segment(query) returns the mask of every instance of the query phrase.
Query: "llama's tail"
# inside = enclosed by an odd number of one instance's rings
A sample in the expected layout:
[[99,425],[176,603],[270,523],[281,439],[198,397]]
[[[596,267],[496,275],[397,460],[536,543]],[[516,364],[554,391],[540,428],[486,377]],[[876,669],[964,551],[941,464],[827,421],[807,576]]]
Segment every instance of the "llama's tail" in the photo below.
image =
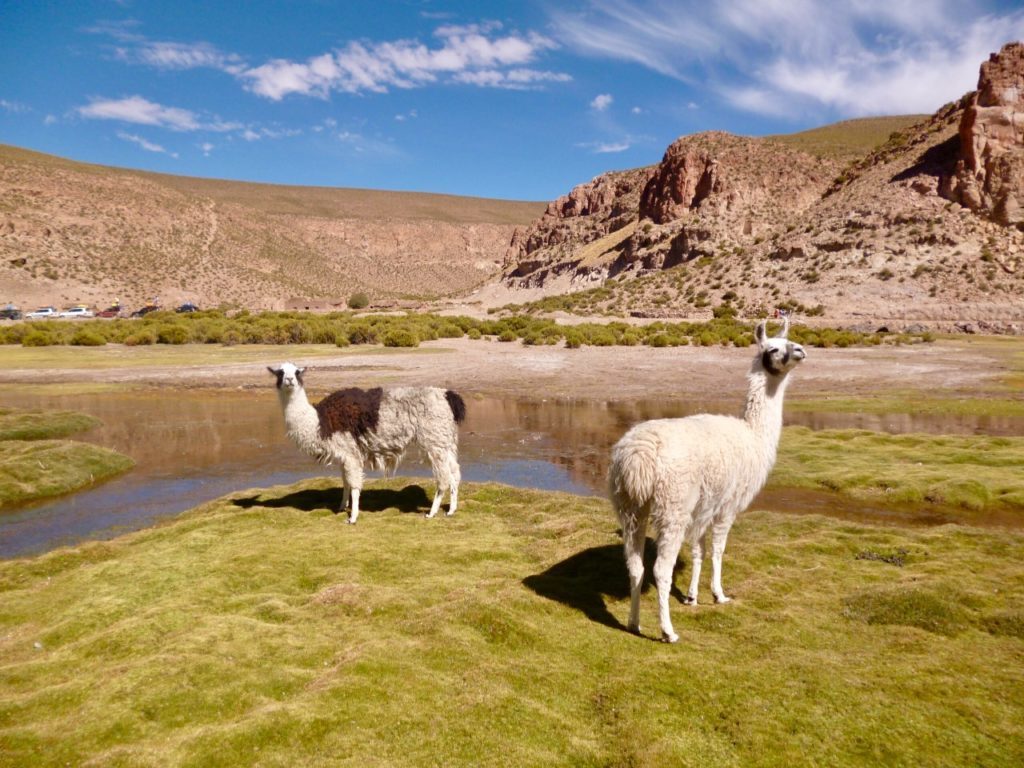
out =
[[633,525],[639,517],[643,515],[654,495],[656,482],[657,456],[657,446],[651,442],[628,433],[613,447],[608,477],[609,494],[624,531]]
[[457,393],[451,390],[446,390],[444,394],[447,401],[451,409],[455,423],[460,424],[466,419],[466,407],[463,398]]

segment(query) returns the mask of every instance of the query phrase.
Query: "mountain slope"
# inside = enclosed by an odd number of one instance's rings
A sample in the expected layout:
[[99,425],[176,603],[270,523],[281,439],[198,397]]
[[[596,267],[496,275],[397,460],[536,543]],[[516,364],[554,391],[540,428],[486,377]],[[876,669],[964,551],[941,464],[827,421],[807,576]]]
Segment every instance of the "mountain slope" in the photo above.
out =
[[284,186],[188,178],[89,165],[12,147],[0,146],[0,298],[24,304],[82,302],[102,304],[118,296],[129,307],[158,296],[166,305],[188,299],[205,306],[235,304],[253,308],[282,308],[292,298],[340,301],[359,289],[376,298],[431,297],[464,291],[494,275],[516,224],[526,223],[540,211],[542,204],[414,193]]

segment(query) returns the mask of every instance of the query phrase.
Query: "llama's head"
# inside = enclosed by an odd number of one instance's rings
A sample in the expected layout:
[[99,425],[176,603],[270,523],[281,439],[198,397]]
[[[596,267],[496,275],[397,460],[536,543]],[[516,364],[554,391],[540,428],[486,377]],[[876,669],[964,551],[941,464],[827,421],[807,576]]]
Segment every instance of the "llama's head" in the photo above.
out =
[[286,362],[276,367],[272,367],[268,366],[268,371],[275,375],[277,381],[276,385],[278,390],[283,393],[304,387],[302,378],[305,368],[299,368],[290,362]]
[[790,319],[786,318],[780,331],[775,337],[769,337],[767,333],[767,321],[760,322],[755,330],[755,338],[758,345],[761,364],[765,371],[772,375],[780,377],[784,376],[795,367],[807,356],[801,345],[787,340]]

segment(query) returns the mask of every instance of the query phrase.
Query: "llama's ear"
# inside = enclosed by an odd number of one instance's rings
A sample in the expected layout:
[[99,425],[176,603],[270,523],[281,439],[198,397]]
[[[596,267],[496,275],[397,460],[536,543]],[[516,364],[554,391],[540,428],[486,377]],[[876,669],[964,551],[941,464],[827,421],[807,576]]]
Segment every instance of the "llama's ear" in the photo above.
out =
[[767,321],[760,321],[755,329],[754,336],[759,348],[763,348],[765,343],[767,333],[766,332]]
[[783,326],[781,330],[777,336],[778,338],[787,339],[790,326],[790,320],[787,312],[783,319]]
[[280,369],[279,368],[275,368],[271,366],[267,366],[267,370],[273,375],[275,376],[279,375],[280,371]]

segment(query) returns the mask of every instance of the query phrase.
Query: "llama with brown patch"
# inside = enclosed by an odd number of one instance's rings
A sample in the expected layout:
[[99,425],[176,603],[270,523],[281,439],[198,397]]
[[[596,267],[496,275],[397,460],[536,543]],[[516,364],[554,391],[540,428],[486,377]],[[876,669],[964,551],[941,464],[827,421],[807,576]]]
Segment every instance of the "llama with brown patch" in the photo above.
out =
[[437,487],[428,518],[433,518],[439,510],[445,493],[451,495],[447,516],[455,514],[461,475],[458,460],[458,425],[466,418],[463,398],[453,391],[432,387],[404,387],[385,390],[378,388],[366,390],[351,388],[333,392],[314,406],[307,399],[302,375],[306,370],[289,363],[267,368],[276,378],[288,436],[300,450],[324,464],[339,464],[343,479],[342,511],[350,505],[348,523],[355,524],[359,514],[359,499],[364,479],[364,467],[368,464],[389,476],[393,474],[411,443],[419,445],[429,458]]

